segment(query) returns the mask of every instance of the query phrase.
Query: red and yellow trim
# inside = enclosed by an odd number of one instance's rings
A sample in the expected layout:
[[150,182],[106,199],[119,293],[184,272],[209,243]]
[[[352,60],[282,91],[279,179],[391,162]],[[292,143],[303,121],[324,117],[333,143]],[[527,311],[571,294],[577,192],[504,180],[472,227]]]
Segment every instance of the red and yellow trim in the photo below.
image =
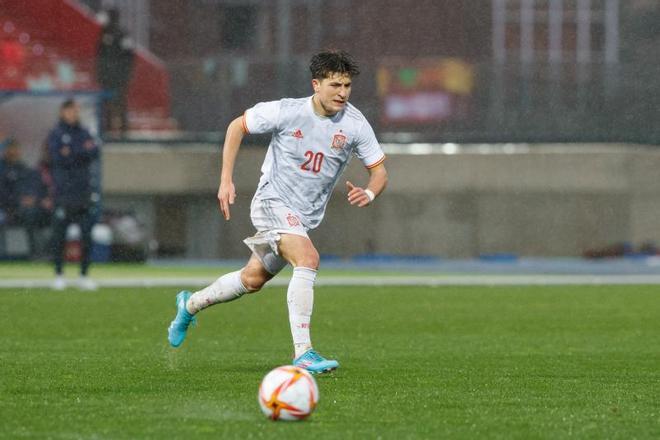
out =
[[385,154],[382,158],[373,164],[366,166],[367,169],[371,169],[376,167],[383,163],[385,160],[386,158]]
[[250,134],[250,133],[247,126],[246,119],[246,115],[247,109],[242,116],[241,120],[241,124],[243,129],[246,134]]

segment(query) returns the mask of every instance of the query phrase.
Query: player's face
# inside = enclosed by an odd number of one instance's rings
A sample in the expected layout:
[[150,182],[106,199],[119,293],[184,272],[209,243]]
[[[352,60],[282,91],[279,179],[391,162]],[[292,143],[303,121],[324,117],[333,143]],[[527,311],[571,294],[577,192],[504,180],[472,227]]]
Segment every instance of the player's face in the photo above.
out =
[[331,116],[343,110],[347,103],[351,92],[351,79],[350,75],[334,73],[327,78],[321,80],[313,79],[312,82],[315,94],[315,98],[314,102],[316,111],[325,116]]

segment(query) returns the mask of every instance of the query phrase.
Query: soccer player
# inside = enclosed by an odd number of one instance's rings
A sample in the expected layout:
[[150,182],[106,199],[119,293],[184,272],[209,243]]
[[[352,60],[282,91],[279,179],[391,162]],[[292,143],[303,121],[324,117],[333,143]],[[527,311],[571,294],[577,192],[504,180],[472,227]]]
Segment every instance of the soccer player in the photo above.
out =
[[294,365],[302,367],[313,373],[320,373],[336,369],[339,365],[336,360],[326,359],[313,349],[310,336],[310,324],[313,306],[313,289],[319,263],[319,254],[306,232],[317,227],[322,220],[331,193],[352,155],[358,156],[370,175],[365,189],[346,181],[348,203],[361,208],[370,204],[385,188],[387,181],[383,152],[370,125],[361,112],[348,103],[354,77],[360,74],[357,65],[348,53],[341,51],[324,51],[313,56],[310,65],[314,94],[310,97],[258,103],[229,124],[224,143],[220,184],[217,196],[222,214],[226,220],[230,220],[230,206],[234,203],[236,195],[232,177],[236,158],[243,138],[247,134],[273,133],[261,171],[262,175],[251,205],[251,220],[258,233],[244,241],[253,252],[248,262],[241,270],[224,275],[209,286],[193,294],[187,291],[180,292],[176,297],[177,313],[168,330],[168,340],[176,348],[183,342],[188,328],[197,313],[210,305],[232,301],[247,293],[257,292],[289,263],[293,266],[293,275],[288,286],[287,300],[294,351]]

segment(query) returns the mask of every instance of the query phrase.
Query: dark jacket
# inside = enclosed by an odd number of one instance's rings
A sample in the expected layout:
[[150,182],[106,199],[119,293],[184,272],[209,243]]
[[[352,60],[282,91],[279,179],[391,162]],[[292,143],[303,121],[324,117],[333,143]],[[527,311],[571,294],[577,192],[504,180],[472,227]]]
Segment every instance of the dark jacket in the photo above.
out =
[[29,169],[26,174],[25,178],[23,180],[19,190],[20,196],[26,196],[34,198],[38,206],[45,198],[46,200],[49,196],[49,190],[47,185],[42,176],[41,172],[36,169]]
[[55,191],[55,205],[60,206],[80,207],[89,206],[92,191],[90,167],[92,163],[99,155],[99,149],[94,139],[89,132],[78,124],[74,125],[68,125],[63,120],[50,132],[47,142],[52,175]]
[[10,163],[3,159],[0,159],[0,209],[8,212],[12,212],[18,208],[20,199],[21,191],[29,178],[30,171],[23,162]]

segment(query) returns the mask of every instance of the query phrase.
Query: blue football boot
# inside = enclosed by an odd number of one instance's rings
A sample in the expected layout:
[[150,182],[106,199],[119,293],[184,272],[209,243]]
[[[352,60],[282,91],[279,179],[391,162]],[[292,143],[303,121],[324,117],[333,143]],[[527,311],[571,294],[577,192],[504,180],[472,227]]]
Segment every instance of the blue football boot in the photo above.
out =
[[313,349],[310,349],[294,360],[293,365],[305,369],[312,374],[319,374],[335,370],[339,367],[339,363],[335,360],[329,360],[324,358]]
[[168,329],[168,339],[172,347],[179,347],[183,342],[186,336],[186,333],[189,326],[196,323],[195,317],[187,311],[186,304],[191,295],[190,291],[181,291],[176,297],[177,314],[175,318],[171,323]]

